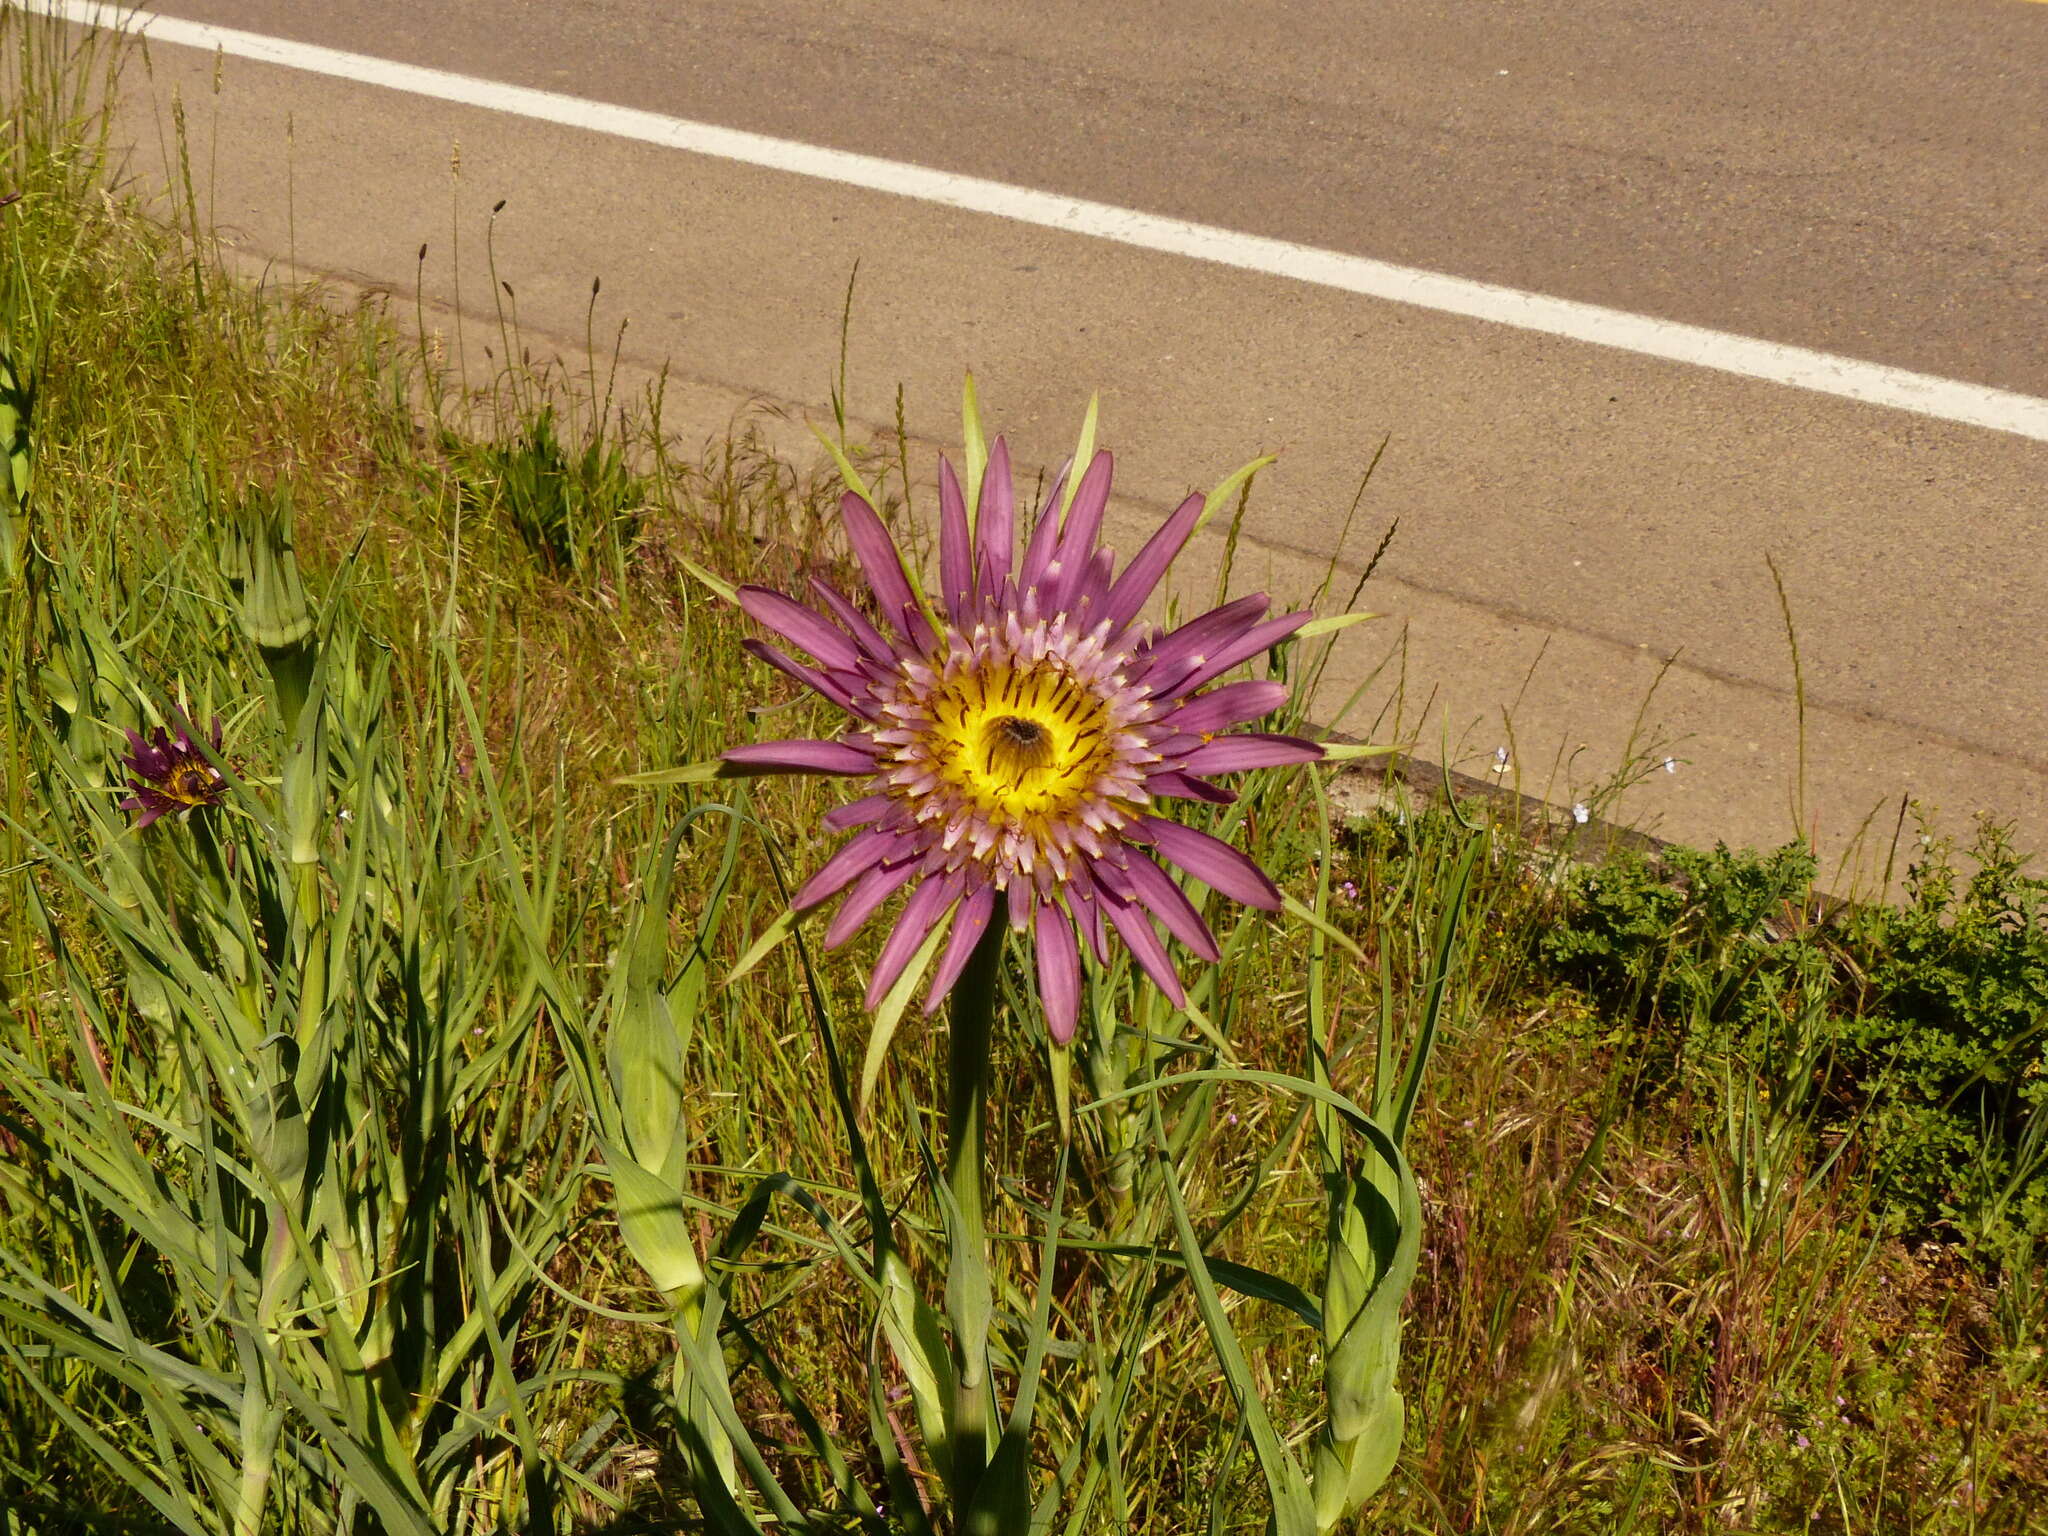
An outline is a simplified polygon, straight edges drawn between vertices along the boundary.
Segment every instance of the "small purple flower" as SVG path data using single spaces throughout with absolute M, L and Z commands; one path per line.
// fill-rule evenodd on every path
M 1264 594 L 1241 598 L 1162 633 L 1139 613 L 1203 516 L 1204 497 L 1189 496 L 1119 573 L 1113 552 L 1097 544 L 1110 489 L 1112 456 L 1095 453 L 1061 516 L 1063 476 L 1028 530 L 1020 560 L 1008 447 L 999 437 L 990 450 L 972 529 L 958 475 L 942 457 L 937 603 L 918 593 L 876 511 L 852 491 L 840 503 L 844 525 L 882 619 L 879 626 L 842 593 L 814 579 L 815 608 L 756 585 L 739 589 L 738 602 L 759 623 L 814 658 L 808 664 L 759 639 L 747 649 L 847 712 L 855 729 L 829 740 L 787 740 L 737 747 L 722 754 L 727 773 L 823 773 L 858 780 L 863 793 L 824 816 L 830 831 L 858 830 L 794 896 L 798 911 L 847 893 L 824 936 L 828 947 L 844 943 L 895 892 L 910 892 L 871 977 L 866 1006 L 875 1008 L 930 935 L 951 921 L 924 1006 L 937 1009 L 999 911 L 1035 945 L 1038 983 L 1052 1037 L 1065 1043 L 1077 1029 L 1082 945 L 1106 965 L 1112 932 L 1176 1006 L 1186 996 L 1154 921 L 1205 961 L 1219 958 L 1215 937 L 1160 859 L 1238 903 L 1278 911 L 1280 892 L 1251 859 L 1215 837 L 1157 813 L 1162 799 L 1228 805 L 1236 796 L 1211 777 L 1321 759 L 1323 749 L 1305 739 L 1230 729 L 1263 718 L 1287 700 L 1286 685 L 1270 679 L 1218 680 L 1295 633 L 1309 613 L 1270 617 Z
M 142 812 L 134 825 L 138 831 L 167 815 L 185 815 L 198 808 L 218 805 L 227 794 L 227 780 L 192 739 L 190 722 L 179 721 L 175 734 L 164 726 L 153 729 L 146 738 L 132 730 L 126 731 L 131 750 L 121 759 L 132 795 L 120 802 L 119 809 Z M 221 755 L 222 722 L 215 716 L 207 737 L 216 759 Z

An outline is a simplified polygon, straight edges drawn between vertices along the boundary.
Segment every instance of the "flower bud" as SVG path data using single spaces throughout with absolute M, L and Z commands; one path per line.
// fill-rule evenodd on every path
M 258 647 L 275 685 L 283 728 L 293 733 L 310 689 L 317 658 L 314 614 L 303 587 L 293 548 L 289 504 L 282 498 L 252 493 L 244 499 L 222 568 L 240 597 L 243 632 Z
M 33 380 L 24 378 L 7 349 L 0 348 L 0 453 L 6 454 L 6 463 L 0 466 L 0 575 L 10 576 L 27 557 L 28 533 L 27 511 L 33 479 L 31 424 L 35 393 Z

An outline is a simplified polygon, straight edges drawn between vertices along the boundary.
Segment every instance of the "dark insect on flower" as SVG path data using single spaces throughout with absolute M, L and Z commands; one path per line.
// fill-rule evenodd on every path
M 132 796 L 120 802 L 120 809 L 142 812 L 134 825 L 138 831 L 167 815 L 183 815 L 195 809 L 219 804 L 225 798 L 228 782 L 192 739 L 189 722 L 182 722 L 175 733 L 160 726 L 145 737 L 129 729 L 130 752 L 122 758 Z M 216 759 L 221 754 L 222 722 L 215 716 L 208 735 Z

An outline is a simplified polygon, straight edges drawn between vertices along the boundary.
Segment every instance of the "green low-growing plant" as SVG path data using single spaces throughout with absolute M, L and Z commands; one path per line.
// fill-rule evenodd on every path
M 1870 1107 L 1871 1133 L 1881 1150 L 1889 1200 L 1900 1222 L 1916 1227 L 1950 1225 L 1990 1253 L 2018 1260 L 2048 1239 L 2048 953 L 2048 878 L 2030 874 L 2002 826 L 1986 820 L 1968 852 L 1971 874 L 1960 875 L 1950 843 L 1930 838 L 1908 873 L 1906 903 L 1862 912 L 1848 925 L 1847 955 L 1860 977 L 1859 1006 L 1843 1040 L 1843 1064 Z
M 505 518 L 534 555 L 554 574 L 617 573 L 639 530 L 647 493 L 646 485 L 628 469 L 624 445 L 599 422 L 588 430 L 581 445 L 563 442 L 553 405 L 544 403 L 514 422 L 502 438 L 473 444 L 454 437 L 448 443 L 462 488 L 462 504 L 476 511 Z
M 1960 876 L 1952 846 L 1930 838 L 1907 873 L 1904 904 L 1839 907 L 1824 921 L 1813 892 L 1814 860 L 1797 844 L 1767 855 L 1669 848 L 1655 860 L 1635 854 L 1576 875 L 1559 922 L 1542 939 L 1547 962 L 1637 1021 L 1653 1081 L 1738 1063 L 1786 1099 L 1824 1102 L 1820 1133 L 1848 1140 L 1872 1172 L 1896 1229 L 1923 1235 L 1949 1230 L 1994 1256 L 2020 1261 L 2048 1234 L 2048 1131 L 2048 881 L 2030 875 L 2000 827 L 1986 823 L 1969 853 L 1973 874 Z

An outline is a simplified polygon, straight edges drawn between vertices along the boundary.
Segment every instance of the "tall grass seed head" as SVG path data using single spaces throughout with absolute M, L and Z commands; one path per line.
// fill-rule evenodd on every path
M 1112 932 L 1168 999 L 1184 1006 L 1184 989 L 1153 921 L 1207 962 L 1219 958 L 1214 936 L 1160 859 L 1240 903 L 1277 911 L 1280 893 L 1252 859 L 1215 837 L 1157 813 L 1162 799 L 1221 805 L 1236 799 L 1214 776 L 1320 759 L 1323 750 L 1305 739 L 1229 729 L 1264 717 L 1286 701 L 1286 685 L 1269 679 L 1210 684 L 1295 633 L 1309 613 L 1270 617 L 1264 594 L 1243 597 L 1163 633 L 1138 614 L 1202 518 L 1204 497 L 1189 496 L 1122 570 L 1097 542 L 1110 490 L 1112 456 L 1095 453 L 1062 515 L 1064 475 L 1035 518 L 1019 560 L 1008 448 L 998 437 L 989 453 L 973 529 L 957 474 L 941 459 L 939 602 L 918 593 L 883 522 L 863 496 L 848 491 L 840 503 L 844 527 L 880 614 L 879 625 L 843 593 L 814 578 L 815 608 L 756 585 L 737 592 L 744 611 L 813 661 L 750 638 L 749 651 L 846 711 L 852 728 L 831 740 L 781 740 L 733 748 L 722 755 L 728 772 L 837 774 L 865 791 L 823 818 L 829 830 L 855 833 L 794 896 L 799 912 L 845 894 L 825 934 L 828 947 L 845 943 L 894 893 L 911 890 L 872 974 L 865 1002 L 873 1010 L 935 930 L 951 922 L 924 1005 L 934 1012 L 999 914 L 1031 940 L 1050 1033 L 1064 1044 L 1077 1028 L 1082 945 L 1107 965 Z
M 141 812 L 134 825 L 138 832 L 165 816 L 183 816 L 197 809 L 219 805 L 228 791 L 227 779 L 193 740 L 189 722 L 181 722 L 175 731 L 159 726 L 145 736 L 131 729 L 126 732 L 131 750 L 121 758 L 132 795 L 120 802 L 120 809 Z M 215 760 L 221 756 L 222 722 L 214 717 L 208 736 Z

